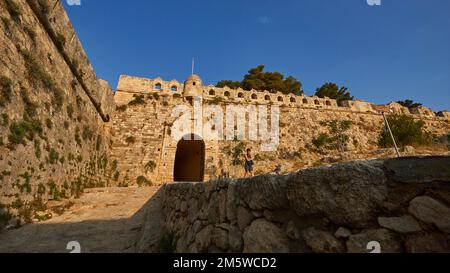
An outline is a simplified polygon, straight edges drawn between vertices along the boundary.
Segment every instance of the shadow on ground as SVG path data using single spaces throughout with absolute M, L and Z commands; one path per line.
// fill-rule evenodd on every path
M 89 202 L 89 196 L 83 196 L 77 203 L 79 210 L 69 210 L 64 214 L 47 222 L 27 225 L 15 230 L 0 232 L 0 253 L 68 253 L 72 251 L 67 249 L 68 243 L 74 241 L 80 244 L 82 253 L 124 253 L 147 252 L 156 252 L 159 240 L 160 226 L 160 206 L 161 192 L 160 188 L 154 188 L 145 195 L 140 194 L 139 188 L 135 188 L 130 197 L 125 193 L 120 196 L 116 203 L 112 202 L 105 202 L 101 204 L 95 204 L 95 198 L 101 196 L 102 191 L 91 194 L 93 200 Z M 122 189 L 110 189 L 114 191 Z

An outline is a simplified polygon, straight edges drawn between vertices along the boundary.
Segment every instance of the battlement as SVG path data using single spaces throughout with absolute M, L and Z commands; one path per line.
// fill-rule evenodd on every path
M 280 92 L 270 92 L 266 90 L 262 91 L 255 90 L 233 89 L 226 87 L 220 88 L 212 85 L 200 86 L 202 96 L 204 100 L 226 103 L 251 104 L 270 104 L 296 108 L 319 109 L 337 111 L 347 111 L 363 113 L 381 114 L 383 112 L 409 115 L 419 118 L 446 119 L 450 119 L 450 112 L 444 111 L 437 114 L 430 109 L 422 106 L 411 110 L 395 102 L 390 103 L 386 105 L 376 105 L 372 103 L 361 100 L 349 101 L 343 101 L 339 103 L 334 99 L 326 98 L 320 98 L 316 96 L 310 96 L 290 94 L 284 94 Z M 129 103 L 135 94 L 152 94 L 156 93 L 162 96 L 184 97 L 184 91 L 185 85 L 176 80 L 166 81 L 159 77 L 152 79 L 121 75 L 116 92 L 115 100 L 117 105 L 123 105 Z

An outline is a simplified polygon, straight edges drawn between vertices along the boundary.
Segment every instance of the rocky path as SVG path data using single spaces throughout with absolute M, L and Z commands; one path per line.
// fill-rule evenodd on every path
M 45 222 L 27 225 L 19 229 L 0 233 L 0 253 L 15 253 L 19 252 L 34 253 L 68 253 L 67 246 L 69 242 L 75 241 L 80 244 L 82 253 L 96 252 L 119 253 L 140 252 L 144 251 L 149 252 L 153 250 L 159 239 L 159 198 L 157 193 L 160 188 L 153 187 L 149 188 L 107 188 L 86 190 L 85 194 L 78 200 L 74 200 L 74 205 L 62 215 Z

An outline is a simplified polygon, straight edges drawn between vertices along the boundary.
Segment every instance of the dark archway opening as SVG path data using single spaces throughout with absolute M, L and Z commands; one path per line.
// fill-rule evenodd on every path
M 174 182 L 200 182 L 204 181 L 205 150 L 205 144 L 203 140 L 195 140 L 193 135 L 187 140 L 183 139 L 179 141 L 175 158 L 174 177 Z

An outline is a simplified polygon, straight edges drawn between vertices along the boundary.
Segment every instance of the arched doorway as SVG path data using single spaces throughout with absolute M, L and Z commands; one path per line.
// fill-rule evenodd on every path
M 205 151 L 205 144 L 203 140 L 194 140 L 194 136 L 193 134 L 189 140 L 183 139 L 179 141 L 175 158 L 174 177 L 174 182 L 202 182 L 204 179 Z

